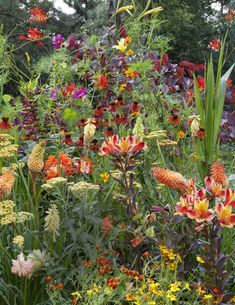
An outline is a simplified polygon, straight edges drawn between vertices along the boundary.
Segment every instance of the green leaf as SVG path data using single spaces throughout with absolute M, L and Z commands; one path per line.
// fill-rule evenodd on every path
M 68 121 L 73 122 L 77 120 L 77 114 L 75 110 L 74 112 L 74 110 L 70 108 L 66 108 L 64 111 L 64 115 L 63 116 L 65 121 Z

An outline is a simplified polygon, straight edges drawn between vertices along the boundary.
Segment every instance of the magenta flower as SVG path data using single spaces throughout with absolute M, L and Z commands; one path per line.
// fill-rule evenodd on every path
M 52 42 L 55 49 L 60 49 L 62 44 L 64 43 L 65 39 L 62 35 L 63 34 L 58 34 L 53 38 Z
M 30 260 L 27 261 L 25 258 L 23 253 L 19 254 L 21 255 L 18 255 L 16 260 L 12 260 L 12 264 L 11 271 L 12 273 L 16 274 L 21 277 L 29 276 L 32 273 L 33 269 L 33 262 Z
M 74 98 L 81 98 L 87 94 L 87 90 L 84 88 L 80 88 L 82 89 L 74 90 L 73 97 Z

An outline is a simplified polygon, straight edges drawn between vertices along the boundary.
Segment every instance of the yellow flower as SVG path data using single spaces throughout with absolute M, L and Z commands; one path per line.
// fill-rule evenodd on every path
M 184 288 L 190 291 L 191 291 L 189 283 L 186 282 Z
M 72 291 L 71 296 L 72 296 L 78 299 L 81 299 L 82 298 L 81 294 L 77 291 L 73 292 Z
M 97 285 L 95 282 L 93 285 L 93 288 L 94 292 L 99 292 L 100 289 L 102 289 L 102 287 Z
M 128 301 L 133 301 L 134 299 L 134 295 L 129 293 L 125 295 L 125 299 Z
M 152 301 L 148 302 L 148 305 L 156 305 L 156 302 L 155 301 Z
M 180 130 L 178 133 L 178 138 L 181 139 L 185 138 L 185 135 L 184 131 Z
M 100 175 L 101 180 L 105 183 L 108 182 L 108 181 L 110 177 L 110 175 L 106 172 L 102 173 Z
M 128 84 L 124 83 L 120 85 L 120 88 L 119 86 L 120 91 L 124 91 L 126 89 L 127 85 Z
M 230 301 L 233 301 L 231 302 L 235 303 L 235 296 L 231 298 Z
M 206 304 L 207 303 L 211 300 L 213 296 L 210 294 L 206 294 L 203 296 L 203 300 Z
M 182 285 L 180 285 L 176 282 L 177 283 L 170 284 L 170 290 L 171 292 L 175 292 L 180 291 L 180 288 L 178 288 Z
M 205 261 L 202 257 L 198 256 L 197 255 L 196 259 L 199 263 L 204 264 L 205 262 Z
M 161 7 L 158 7 L 154 8 L 145 12 L 141 17 L 143 17 L 147 15 L 157 13 L 163 10 L 163 8 Z
M 118 40 L 118 45 L 113 46 L 112 48 L 114 48 L 122 52 L 125 52 L 127 48 L 126 44 L 125 43 L 125 38 L 121 38 L 119 42 Z
M 132 38 L 130 36 L 126 36 L 128 37 L 125 37 L 125 44 L 128 45 L 132 42 Z
M 125 11 L 126 12 L 130 14 L 131 15 L 132 15 L 130 11 L 131 10 L 135 9 L 134 8 L 134 6 L 132 5 L 127 5 L 129 6 L 125 6 L 120 8 L 116 10 L 115 14 L 117 14 Z
M 91 289 L 86 291 L 87 295 L 92 295 L 94 291 Z
M 136 75 L 136 73 L 133 69 L 129 68 L 126 70 L 125 69 L 125 73 L 124 71 L 126 77 L 128 78 L 132 78 L 133 79 Z
M 166 297 L 172 301 L 176 301 L 176 297 L 171 291 L 167 291 L 166 296 Z

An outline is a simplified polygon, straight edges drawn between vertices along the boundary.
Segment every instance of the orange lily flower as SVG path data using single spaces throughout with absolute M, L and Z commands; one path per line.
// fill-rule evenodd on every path
M 227 189 L 225 191 L 225 199 L 224 203 L 225 205 L 229 205 L 234 208 L 235 206 L 235 190 Z

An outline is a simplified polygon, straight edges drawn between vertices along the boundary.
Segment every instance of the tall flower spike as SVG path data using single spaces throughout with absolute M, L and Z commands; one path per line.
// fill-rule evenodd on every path
M 45 218 L 45 230 L 52 234 L 53 239 L 54 243 L 56 241 L 56 237 L 59 236 L 60 219 L 58 210 L 55 204 L 53 204 L 51 208 L 46 212 L 47 214 L 47 216 Z
M 211 176 L 217 185 L 218 184 L 226 186 L 227 184 L 227 178 L 224 171 L 222 164 L 221 165 L 220 161 L 215 161 L 211 166 L 210 172 Z
M 11 172 L 6 172 L 8 173 L 4 173 L 1 177 L 0 175 L 0 200 L 1 200 L 9 195 L 10 195 L 11 192 L 15 181 L 15 174 Z
M 182 175 L 177 172 L 166 169 L 158 168 L 160 167 L 154 167 L 156 168 L 152 168 L 152 174 L 154 177 L 156 179 L 161 183 L 169 187 L 177 190 L 181 192 L 182 193 L 186 193 L 190 186 L 190 184 Z
M 138 117 L 134 126 L 133 130 L 133 134 L 137 140 L 142 139 L 144 136 L 144 128 L 143 121 L 141 117 Z
M 93 138 L 96 130 L 95 120 L 93 119 L 88 119 L 85 124 L 84 131 L 84 143 L 86 147 L 89 145 Z
M 45 142 L 41 142 L 35 146 L 32 150 L 31 154 L 29 156 L 28 162 L 28 166 L 29 170 L 33 173 L 39 173 L 43 170 L 44 164 L 43 157 L 44 159 L 45 149 Z

